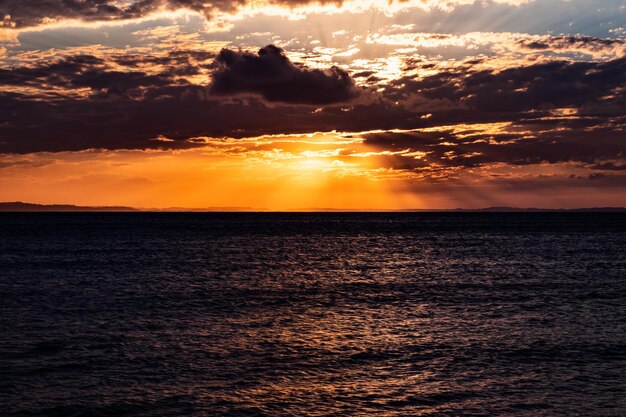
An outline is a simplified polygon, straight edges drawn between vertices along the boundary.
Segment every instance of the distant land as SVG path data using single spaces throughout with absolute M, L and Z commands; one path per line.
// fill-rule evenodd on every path
M 121 206 L 81 206 L 65 204 L 56 204 L 48 205 L 17 202 L 0 202 L 0 212 L 138 212 L 139 210 L 134 208 Z
M 218 207 L 196 208 L 184 208 L 180 207 L 162 208 L 139 208 L 124 206 L 82 206 L 67 204 L 39 204 L 19 202 L 0 202 L 0 212 L 238 212 L 261 211 L 269 211 L 262 209 L 255 209 L 244 207 Z
M 176 207 L 159 209 L 155 208 L 138 208 L 123 206 L 82 206 L 67 204 L 53 204 L 49 205 L 18 202 L 0 202 L 0 212 L 266 212 L 271 211 L 266 209 L 256 209 L 245 207 L 223 207 L 189 208 Z M 293 212 L 406 212 L 495 212 L 499 213 L 510 212 L 626 212 L 626 207 L 603 207 L 559 209 L 505 207 L 487 207 L 489 208 L 469 209 L 460 208 L 448 209 L 401 209 L 397 210 L 375 209 L 365 209 L 359 210 L 323 208 L 306 208 L 286 211 Z

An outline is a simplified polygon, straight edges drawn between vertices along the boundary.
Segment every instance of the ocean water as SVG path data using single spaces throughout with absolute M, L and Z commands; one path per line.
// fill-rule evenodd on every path
M 0 214 L 0 416 L 574 416 L 626 416 L 626 214 L 558 213 L 253 214 L 249 213 L 217 214 L 84 213 L 80 214 Z

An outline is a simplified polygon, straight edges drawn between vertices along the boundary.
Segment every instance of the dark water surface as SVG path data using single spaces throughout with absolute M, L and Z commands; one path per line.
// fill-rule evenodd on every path
M 622 214 L 541 213 L 529 214 L 131 214 L 4 214 L 0 215 L 0 416 L 15 416 L 626 416 L 626 216 Z

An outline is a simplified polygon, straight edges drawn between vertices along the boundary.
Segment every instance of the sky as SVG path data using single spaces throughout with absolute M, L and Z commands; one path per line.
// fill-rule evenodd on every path
M 45 204 L 120 205 L 148 208 L 186 207 L 240 208 L 264 210 L 477 208 L 499 206 L 558 208 L 626 206 L 626 2 L 622 0 L 408 0 L 322 1 L 292 0 L 0 0 L 0 201 L 22 201 Z

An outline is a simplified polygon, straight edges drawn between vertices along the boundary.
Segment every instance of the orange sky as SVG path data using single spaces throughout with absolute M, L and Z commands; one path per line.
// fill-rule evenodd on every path
M 308 136 L 265 137 L 248 140 L 215 140 L 200 148 L 185 150 L 88 151 L 5 156 L 4 174 L 0 179 L 0 199 L 4 201 L 25 201 L 48 204 L 119 205 L 147 208 L 185 207 L 190 208 L 211 208 L 216 207 L 266 210 L 349 209 L 385 209 L 480 207 L 509 205 L 535 207 L 615 206 L 620 204 L 621 196 L 597 190 L 590 183 L 581 199 L 581 187 L 568 184 L 571 167 L 552 165 L 521 167 L 515 172 L 504 166 L 455 173 L 456 169 L 443 170 L 441 179 L 432 179 L 431 166 L 423 172 L 400 172 L 385 166 L 386 151 L 371 150 L 359 139 L 342 137 L 335 134 L 319 134 Z M 545 185 L 535 179 L 538 168 L 544 172 Z M 559 179 L 564 184 L 556 189 L 553 183 Z M 528 186 L 523 183 L 529 179 L 535 182 Z

